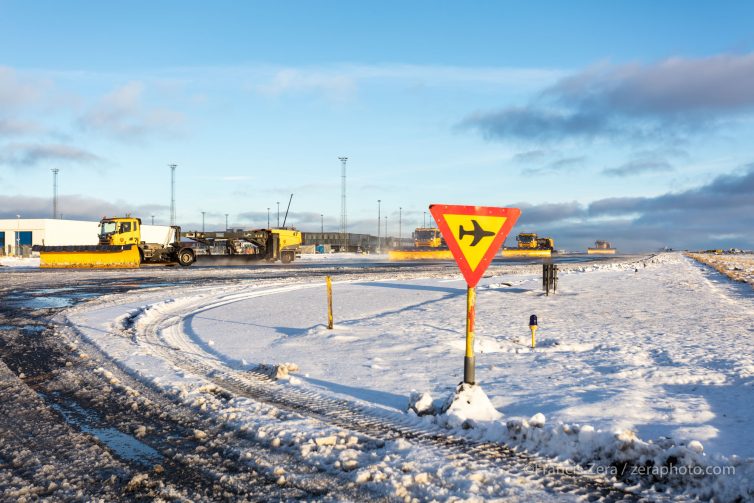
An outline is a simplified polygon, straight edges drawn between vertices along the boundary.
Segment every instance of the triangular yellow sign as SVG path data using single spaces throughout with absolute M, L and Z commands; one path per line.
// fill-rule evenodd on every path
M 457 243 L 472 272 L 476 270 L 485 254 L 507 219 L 500 216 L 486 216 L 455 214 L 444 214 L 445 220 L 450 228 Z
M 484 272 L 490 264 L 508 234 L 520 215 L 520 210 L 516 208 L 510 208 L 432 204 L 430 210 L 449 248 L 470 288 L 475 287 Z

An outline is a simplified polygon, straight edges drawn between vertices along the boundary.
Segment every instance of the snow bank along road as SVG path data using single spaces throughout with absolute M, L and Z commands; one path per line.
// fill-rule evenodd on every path
M 475 404 L 443 410 L 442 403 L 460 378 L 463 341 L 463 287 L 454 271 L 441 265 L 375 271 L 342 267 L 295 271 L 142 271 L 135 273 L 94 273 L 4 274 L 15 288 L 4 293 L 0 315 L 3 396 L 10 394 L 0 424 L 0 495 L 21 497 L 28 493 L 62 498 L 93 494 L 108 498 L 154 496 L 200 499 L 406 499 L 503 498 L 517 500 L 608 499 L 659 499 L 669 494 L 729 500 L 752 498 L 751 433 L 746 426 L 751 411 L 744 404 L 752 383 L 751 294 L 675 253 L 641 260 L 603 262 L 598 266 L 565 265 L 557 295 L 542 297 L 534 267 L 494 267 L 479 289 L 477 377 L 497 410 Z M 324 329 L 323 275 L 335 276 L 336 330 Z M 526 322 L 531 312 L 540 316 L 540 343 L 534 352 L 528 348 Z M 68 307 L 74 298 L 93 294 L 98 298 Z M 411 395 L 413 410 L 405 412 Z
M 692 253 L 688 255 L 700 262 L 712 267 L 726 276 L 733 280 L 748 283 L 754 287 L 754 255 L 750 254 L 731 254 L 719 255 L 708 253 Z

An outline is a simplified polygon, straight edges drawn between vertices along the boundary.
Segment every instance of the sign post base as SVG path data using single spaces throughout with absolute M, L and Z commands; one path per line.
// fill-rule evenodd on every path
M 464 384 L 475 384 L 475 357 L 473 356 L 469 357 L 467 355 L 464 359 Z

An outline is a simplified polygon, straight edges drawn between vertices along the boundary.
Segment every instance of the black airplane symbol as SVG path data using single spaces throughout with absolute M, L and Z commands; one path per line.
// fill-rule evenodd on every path
M 463 239 L 467 235 L 473 235 L 473 240 L 470 246 L 476 246 L 482 238 L 486 237 L 490 237 L 495 235 L 495 233 L 490 231 L 485 231 L 479 224 L 476 220 L 472 220 L 473 230 L 466 230 L 461 226 L 459 226 L 459 240 Z

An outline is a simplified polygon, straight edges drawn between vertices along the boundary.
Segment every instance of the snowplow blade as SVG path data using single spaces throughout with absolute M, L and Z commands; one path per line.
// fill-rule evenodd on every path
M 94 246 L 47 246 L 35 247 L 35 251 L 40 251 L 40 268 L 79 268 L 86 269 L 109 268 L 138 268 L 140 264 L 139 248 L 135 245 L 96 245 Z
M 606 249 L 592 248 L 588 248 L 587 250 L 587 254 L 591 255 L 595 254 L 600 255 L 609 255 L 616 254 L 617 250 L 615 249 Z
M 390 261 L 402 261 L 425 260 L 453 260 L 452 252 L 448 249 L 432 249 L 426 250 L 411 249 L 407 250 L 390 250 L 388 253 L 388 257 Z
M 505 249 L 502 251 L 502 255 L 504 258 L 511 257 L 550 257 L 552 254 L 552 250 L 546 249 L 522 249 L 512 248 L 510 249 Z

